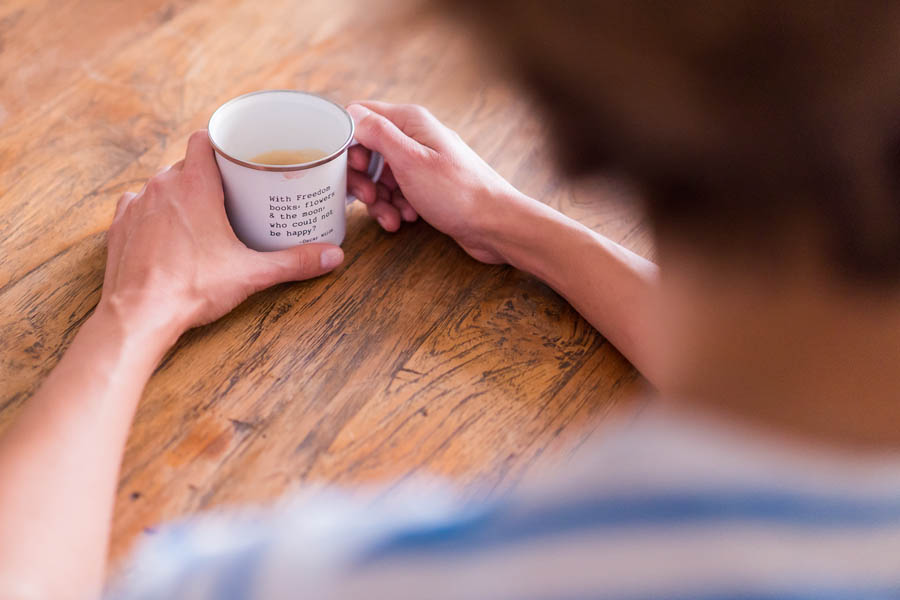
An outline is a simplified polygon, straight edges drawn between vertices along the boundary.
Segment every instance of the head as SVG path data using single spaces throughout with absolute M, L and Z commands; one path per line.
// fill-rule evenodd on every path
M 817 390 L 813 372 L 843 367 L 849 381 L 864 376 L 863 360 L 871 361 L 875 345 L 884 344 L 898 351 L 900 254 L 900 71 L 895 66 L 900 37 L 900 5 L 892 2 L 817 2 L 797 0 L 700 1 L 669 4 L 643 0 L 572 0 L 550 3 L 539 0 L 464 0 L 451 6 L 476 25 L 535 99 L 551 124 L 562 168 L 572 175 L 614 172 L 636 183 L 654 228 L 663 278 L 658 316 L 668 393 L 720 402 L 723 395 L 751 405 L 780 385 L 785 397 L 812 391 L 821 399 L 829 390 Z M 897 352 L 875 370 L 900 370 Z

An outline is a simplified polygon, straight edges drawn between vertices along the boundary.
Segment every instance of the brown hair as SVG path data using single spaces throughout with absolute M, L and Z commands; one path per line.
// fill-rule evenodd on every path
M 661 235 L 685 236 L 717 252 L 783 242 L 799 219 L 821 228 L 829 261 L 846 275 L 871 281 L 900 282 L 900 41 L 900 3 L 889 1 L 844 2 L 787 0 L 662 2 L 650 0 L 457 0 L 446 7 L 478 23 L 487 42 L 500 51 L 550 119 L 563 165 L 571 173 L 591 173 L 612 167 L 641 184 L 648 212 Z

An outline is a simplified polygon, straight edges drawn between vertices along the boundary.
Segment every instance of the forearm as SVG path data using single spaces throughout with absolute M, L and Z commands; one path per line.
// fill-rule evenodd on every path
M 508 263 L 543 280 L 561 295 L 598 330 L 652 383 L 655 379 L 650 311 L 658 275 L 658 266 L 539 202 L 517 195 L 507 202 L 503 214 L 487 221 L 498 251 Z
M 147 379 L 173 337 L 156 328 L 127 326 L 109 309 L 99 308 L 82 327 L 68 351 L 0 440 L 0 563 L 0 597 L 70 598 L 94 596 L 102 586 L 108 536 L 120 461 L 133 413 Z

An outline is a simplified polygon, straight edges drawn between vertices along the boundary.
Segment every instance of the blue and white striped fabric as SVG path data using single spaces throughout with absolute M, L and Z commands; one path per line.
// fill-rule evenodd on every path
M 713 600 L 900 599 L 900 455 L 860 459 L 790 446 L 711 422 L 647 414 L 605 435 L 602 441 L 574 457 L 563 474 L 524 483 L 515 495 L 488 505 L 453 505 L 444 493 L 400 491 L 369 502 L 325 492 L 253 513 L 203 515 L 169 526 L 148 537 L 109 595 L 116 599 L 375 598 L 408 599 L 643 599 L 660 598 Z

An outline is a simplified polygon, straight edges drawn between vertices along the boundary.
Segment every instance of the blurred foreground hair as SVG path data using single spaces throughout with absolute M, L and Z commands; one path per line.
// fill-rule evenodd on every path
M 640 184 L 648 212 L 661 238 L 674 239 L 726 257 L 731 253 L 778 252 L 801 226 L 811 230 L 832 269 L 850 280 L 895 285 L 900 282 L 900 5 L 891 1 L 799 1 L 785 0 L 660 2 L 652 0 L 444 0 L 446 9 L 476 23 L 491 50 L 499 50 L 549 118 L 562 165 L 569 173 L 582 174 L 612 169 Z

